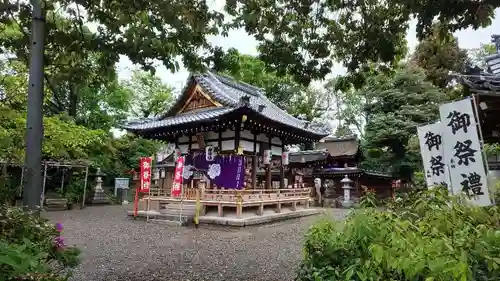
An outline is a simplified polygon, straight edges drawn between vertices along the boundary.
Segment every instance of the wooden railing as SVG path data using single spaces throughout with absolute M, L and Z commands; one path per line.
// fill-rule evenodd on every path
M 242 202 L 246 202 L 266 200 L 290 199 L 295 198 L 301 198 L 310 197 L 310 188 L 302 188 L 298 189 L 256 189 L 234 190 L 204 190 L 203 201 L 226 201 L 228 202 L 241 200 Z
M 151 197 L 171 197 L 171 190 L 169 189 L 162 189 L 158 187 L 151 187 L 150 192 Z M 190 200 L 195 200 L 196 198 L 196 189 L 188 188 L 184 188 L 182 192 L 182 197 L 183 199 Z M 175 197 L 180 199 L 181 197 Z
M 232 189 L 222 190 L 207 189 L 203 191 L 201 198 L 204 201 L 224 201 L 228 202 L 242 200 L 243 202 L 247 202 L 265 200 L 270 200 L 287 199 L 311 197 L 311 188 L 298 188 L 296 189 L 255 189 L 233 190 Z M 195 200 L 196 198 L 196 189 L 189 188 L 185 188 L 182 192 L 182 196 L 176 197 L 174 199 Z M 170 190 L 161 189 L 157 187 L 152 187 L 150 193 L 151 197 L 159 197 L 170 198 Z

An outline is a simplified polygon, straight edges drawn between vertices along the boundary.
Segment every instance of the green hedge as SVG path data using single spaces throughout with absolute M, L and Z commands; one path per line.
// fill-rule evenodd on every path
M 500 280 L 500 212 L 498 207 L 481 208 L 458 204 L 455 198 L 448 197 L 442 189 L 432 191 L 421 191 L 403 198 L 397 198 L 385 212 L 372 209 L 359 210 L 353 213 L 344 222 L 322 221 L 311 228 L 306 237 L 305 248 L 305 257 L 300 266 L 297 277 L 301 281 L 337 280 L 348 281 L 366 280 L 375 281 L 405 281 Z

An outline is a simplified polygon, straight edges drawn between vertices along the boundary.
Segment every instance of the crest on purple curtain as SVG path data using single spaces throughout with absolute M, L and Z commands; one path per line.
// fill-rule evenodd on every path
M 220 187 L 224 187 L 226 189 L 242 189 L 244 184 L 244 179 L 245 165 L 244 156 L 238 155 L 217 155 L 214 159 L 214 161 L 207 161 L 204 153 L 185 156 L 185 164 L 183 174 L 184 181 L 191 181 L 195 171 L 199 171 L 208 177 L 211 181 L 213 183 Z

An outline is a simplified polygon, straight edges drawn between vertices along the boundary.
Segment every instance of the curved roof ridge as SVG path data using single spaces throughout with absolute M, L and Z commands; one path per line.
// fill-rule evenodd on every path
M 226 75 L 217 73 L 209 72 L 212 75 L 218 80 L 222 83 L 226 85 L 243 91 L 249 94 L 256 96 L 264 96 L 263 93 L 263 89 L 250 84 L 246 83 L 242 81 L 238 81 L 232 77 L 230 77 Z

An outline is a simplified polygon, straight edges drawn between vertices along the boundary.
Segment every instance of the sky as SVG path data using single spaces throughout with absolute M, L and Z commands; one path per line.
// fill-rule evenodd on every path
M 486 28 L 477 30 L 469 29 L 459 31 L 454 34 L 458 39 L 460 48 L 468 49 L 479 48 L 481 44 L 490 43 L 492 34 L 500 34 L 500 9 L 497 9 L 495 15 L 496 17 L 491 25 Z M 242 29 L 231 31 L 227 37 L 219 36 L 213 36 L 208 39 L 214 45 L 220 46 L 226 50 L 230 48 L 235 48 L 241 53 L 251 55 L 257 55 L 257 41 Z M 190 72 L 183 68 L 176 73 L 172 73 L 164 67 L 160 65 L 157 69 L 156 75 L 162 79 L 166 83 L 172 86 L 178 91 L 182 89 Z M 132 71 L 136 68 L 127 57 L 122 56 L 117 66 L 118 72 L 120 79 L 130 79 Z M 416 35 L 416 21 L 412 21 L 407 34 L 407 39 L 410 50 L 414 50 L 418 42 Z M 336 64 L 332 69 L 330 76 L 335 76 L 345 74 L 346 70 L 341 64 Z M 222 0 L 214 0 L 215 10 L 221 10 L 224 3 Z M 312 86 L 319 87 L 322 83 L 322 81 L 314 81 Z

